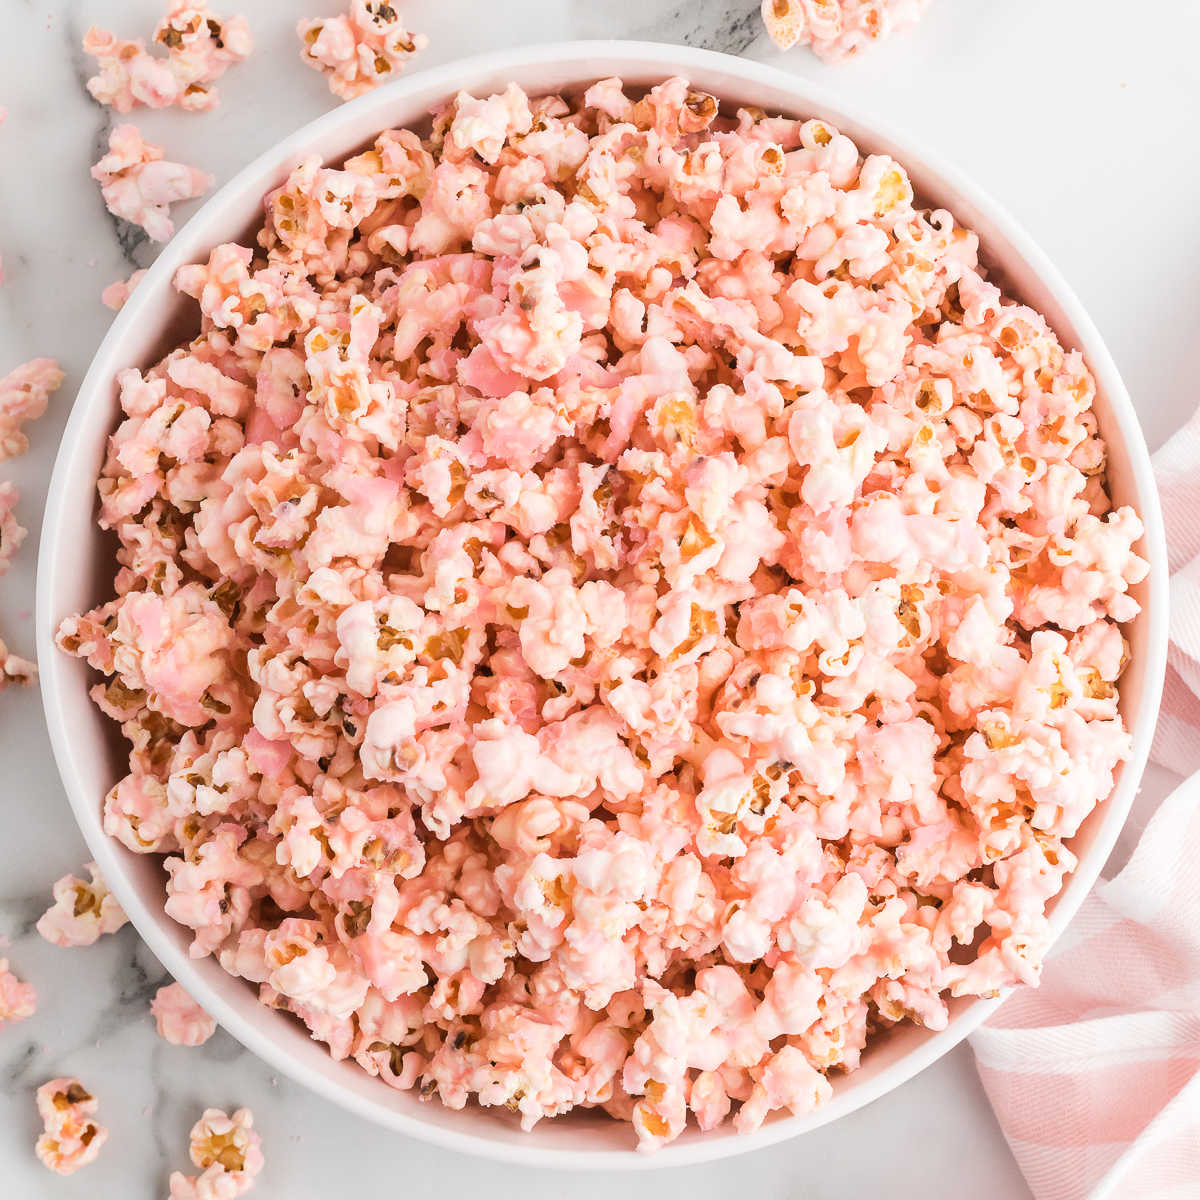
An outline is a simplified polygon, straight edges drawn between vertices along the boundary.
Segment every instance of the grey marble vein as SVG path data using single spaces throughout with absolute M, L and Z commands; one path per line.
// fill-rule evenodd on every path
M 85 30 L 78 9 L 73 5 L 68 9 L 62 32 L 75 80 L 83 98 L 97 115 L 97 124 L 92 149 L 91 163 L 98 161 L 108 150 L 108 139 L 114 127 L 123 119 L 135 120 L 135 113 L 125 119 L 108 107 L 93 103 L 86 83 L 95 71 L 95 60 L 82 51 L 82 42 Z M 143 229 L 110 213 L 105 206 L 97 185 L 92 186 L 106 219 L 111 225 L 124 260 L 130 271 L 149 264 L 154 256 L 153 252 L 147 254 L 144 248 L 154 246 Z

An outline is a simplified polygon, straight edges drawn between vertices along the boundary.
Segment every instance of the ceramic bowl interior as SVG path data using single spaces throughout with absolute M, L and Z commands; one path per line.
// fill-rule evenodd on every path
M 215 195 L 172 241 L 116 319 L 78 393 L 54 470 L 41 544 L 37 607 L 38 645 L 45 708 L 58 765 L 78 822 L 97 861 L 138 930 L 166 967 L 230 1032 L 278 1070 L 367 1119 L 448 1148 L 519 1162 L 562 1167 L 658 1167 L 723 1157 L 780 1141 L 846 1114 L 892 1089 L 953 1047 L 993 1010 L 998 1000 L 953 1000 L 949 1028 L 937 1034 L 906 1025 L 875 1039 L 857 1072 L 835 1078 L 832 1102 L 802 1120 L 776 1113 L 755 1133 L 741 1138 L 724 1129 L 703 1135 L 692 1129 L 653 1156 L 635 1154 L 630 1129 L 600 1114 L 578 1113 L 523 1133 L 507 1111 L 471 1108 L 456 1113 L 390 1088 L 350 1063 L 335 1063 L 293 1018 L 258 1005 L 252 987 L 225 974 L 213 959 L 189 959 L 187 932 L 164 915 L 164 873 L 157 858 L 135 855 L 102 833 L 102 796 L 123 773 L 124 753 L 117 729 L 88 700 L 89 670 L 53 648 L 53 633 L 60 620 L 109 598 L 114 570 L 113 542 L 95 527 L 95 485 L 106 441 L 117 420 L 116 373 L 127 366 L 146 367 L 198 327 L 197 307 L 170 288 L 177 266 L 204 259 L 213 245 L 250 236 L 261 221 L 263 196 L 306 154 L 334 163 L 359 150 L 386 126 L 419 126 L 433 109 L 462 89 L 481 96 L 514 80 L 531 93 L 576 89 L 597 78 L 618 74 L 631 86 L 650 85 L 678 72 L 731 107 L 745 103 L 790 116 L 820 116 L 853 137 L 864 152 L 889 152 L 908 167 L 922 202 L 947 209 L 981 234 L 985 262 L 1007 291 L 1046 314 L 1065 346 L 1082 349 L 1098 382 L 1096 412 L 1110 450 L 1110 484 L 1115 503 L 1135 505 L 1148 527 L 1142 551 L 1153 568 L 1136 592 L 1143 610 L 1129 630 L 1133 653 L 1121 686 L 1122 710 L 1134 737 L 1134 756 L 1122 769 L 1115 792 L 1085 823 L 1072 844 L 1080 867 L 1053 904 L 1052 926 L 1059 933 L 1097 877 L 1127 814 L 1149 747 L 1164 670 L 1167 578 L 1162 528 L 1147 450 L 1128 396 L 1096 330 L 1059 274 L 1011 219 L 948 165 L 798 77 L 721 54 L 646 43 L 592 42 L 554 45 L 478 57 L 412 75 L 313 122 L 253 162 Z

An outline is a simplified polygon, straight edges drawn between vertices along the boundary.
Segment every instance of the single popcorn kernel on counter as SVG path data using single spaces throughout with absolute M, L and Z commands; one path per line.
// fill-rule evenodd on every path
M 253 1118 L 249 1109 L 241 1108 L 229 1116 L 219 1109 L 207 1109 L 191 1131 L 189 1151 L 191 1162 L 202 1171 L 200 1177 L 188 1177 L 179 1172 L 172 1173 L 170 1180 L 170 1200 L 224 1200 L 242 1195 L 251 1190 L 264 1164 L 260 1137 L 253 1129 Z
M 395 6 L 385 0 L 350 0 L 348 12 L 333 17 L 303 19 L 297 25 L 303 61 L 326 74 L 331 92 L 343 99 L 358 97 L 401 72 L 409 58 L 428 44 L 423 35 L 409 33 L 403 25 Z
M 25 539 L 27 532 L 16 519 L 15 509 L 19 499 L 19 491 L 13 483 L 0 481 L 0 577 L 7 571 L 16 552 Z M 9 652 L 4 640 L 0 640 L 0 692 L 13 682 L 28 686 L 37 680 L 37 670 L 34 664 Z M 30 392 L 14 389 L 13 393 L 19 400 L 9 408 L 10 414 L 20 414 L 24 416 L 37 416 L 45 405 L 45 398 L 36 401 L 31 412 L 29 401 Z M 25 447 L 24 435 L 16 431 L 14 426 L 9 438 L 19 438 L 22 452 Z M 4 402 L 0 394 L 0 407 Z
M 1142 530 L 1136 513 L 1110 504 L 1090 373 L 1036 312 L 1004 296 L 979 266 L 977 237 L 945 211 L 920 208 L 902 163 L 860 151 L 828 122 L 728 111 L 678 78 L 641 94 L 605 78 L 577 97 L 461 94 L 435 115 L 429 137 L 392 129 L 339 167 L 306 160 L 268 198 L 256 246 L 221 245 L 175 280 L 199 304 L 199 332 L 155 365 L 119 375 L 121 414 L 100 478 L 100 523 L 120 541 L 112 599 L 60 626 L 59 645 L 98 672 L 92 695 L 129 741 L 129 772 L 104 798 L 104 829 L 135 852 L 163 857 L 169 913 L 223 968 L 373 1077 L 450 1106 L 506 1106 L 528 1127 L 576 1108 L 602 1108 L 651 1151 L 695 1123 L 751 1131 L 774 1113 L 804 1114 L 827 1099 L 832 1072 L 856 1069 L 875 1032 L 900 1022 L 945 1029 L 949 1001 L 1036 980 L 1049 934 L 1045 908 L 1076 864 L 1069 843 L 1130 751 L 1117 703 Z M 218 1161 L 172 1182 L 175 1197 L 212 1196 L 228 1184 Z
M 16 1022 L 32 1016 L 36 1010 L 36 992 L 32 984 L 20 980 L 10 969 L 7 959 L 0 957 L 0 1029 L 7 1022 Z
M 182 1046 L 198 1046 L 203 1044 L 215 1033 L 216 1023 L 191 997 L 177 982 L 158 989 L 151 1005 L 151 1012 L 155 1019 L 157 1032 L 165 1041 Z
M 124 124 L 116 127 L 109 136 L 109 151 L 91 169 L 92 177 L 98 181 L 107 208 L 114 215 L 140 227 L 155 241 L 167 241 L 175 231 L 169 215 L 169 205 L 200 196 L 212 186 L 214 177 L 197 169 L 165 160 L 163 148 L 146 142 L 134 125 Z
M 98 1108 L 97 1101 L 76 1078 L 59 1078 L 43 1084 L 36 1092 L 36 1104 L 44 1126 L 44 1131 L 37 1141 L 35 1149 L 38 1159 L 49 1169 L 61 1175 L 68 1175 L 95 1160 L 108 1135 L 107 1129 L 92 1119 Z
M 29 446 L 28 439 L 20 427 L 23 422 L 40 417 L 45 411 L 49 398 L 63 383 L 64 374 L 55 360 L 48 358 L 37 358 L 19 366 L 0 379 L 0 460 L 18 456 L 26 452 Z
M 218 102 L 218 92 L 211 86 L 229 67 L 247 59 L 254 45 L 245 17 L 221 18 L 209 11 L 206 0 L 177 0 L 157 27 L 153 38 L 154 50 L 165 50 L 165 55 L 149 51 L 142 40 L 125 41 L 104 30 L 92 27 L 83 38 L 83 51 L 97 60 L 98 73 L 87 81 L 87 89 L 99 103 L 111 106 L 118 112 L 127 113 L 136 107 L 163 108 L 176 105 L 188 110 L 201 111 L 213 108 Z
M 0 692 L 13 683 L 30 686 L 37 681 L 37 669 L 35 664 L 10 652 L 3 640 L 0 640 Z
M 15 509 L 19 499 L 19 492 L 15 484 L 5 481 L 0 483 L 0 575 L 4 574 L 8 569 L 16 552 L 25 539 L 27 532 L 19 523 L 15 515 Z
M 916 24 L 931 0 L 762 0 L 762 15 L 766 29 L 773 42 L 784 51 L 799 43 L 810 46 L 818 56 L 828 61 L 838 62 L 853 56 L 870 45 Z
M 118 280 L 105 287 L 101 294 L 101 301 L 107 307 L 118 312 L 123 306 L 146 273 L 146 269 L 138 269 L 126 280 Z
M 47 941 L 64 948 L 92 945 L 100 936 L 120 929 L 127 921 L 127 917 L 108 889 L 94 862 L 84 865 L 90 876 L 89 882 L 72 875 L 64 876 L 53 885 L 54 903 L 37 922 L 37 930 Z

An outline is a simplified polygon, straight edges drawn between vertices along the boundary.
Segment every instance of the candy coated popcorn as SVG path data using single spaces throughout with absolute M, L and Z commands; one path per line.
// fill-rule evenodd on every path
M 239 1190 L 238 1181 L 217 1163 L 197 1176 L 186 1176 L 181 1172 L 172 1172 L 169 1178 L 169 1189 L 168 1200 L 231 1200 L 244 1193 L 244 1189 Z
M 62 947 L 75 947 L 93 944 L 102 935 L 116 931 L 128 921 L 117 901 L 110 893 L 94 862 L 84 865 L 90 876 L 89 882 L 72 875 L 64 876 L 53 885 L 54 903 L 37 922 L 37 930 L 47 941 Z
M 19 499 L 19 492 L 16 486 L 10 482 L 0 482 L 0 574 L 4 573 L 11 564 L 14 555 L 26 537 L 27 532 L 18 522 L 15 515 L 15 509 Z
M 158 989 L 151 1004 L 151 1012 L 155 1019 L 157 1031 L 160 1037 L 172 1044 L 186 1046 L 197 1046 L 206 1042 L 216 1030 L 216 1023 L 190 996 L 177 982 Z
M 28 439 L 20 427 L 22 422 L 35 419 L 44 413 L 50 396 L 62 385 L 64 375 L 55 359 L 37 358 L 19 366 L 0 379 L 0 460 L 21 455 L 28 449 Z
M 192 1162 L 202 1171 L 198 1177 L 188 1177 L 179 1172 L 172 1173 L 169 1183 L 171 1200 L 230 1200 L 251 1190 L 264 1164 L 260 1137 L 253 1129 L 253 1116 L 247 1108 L 237 1109 L 231 1116 L 218 1109 L 207 1109 L 191 1131 L 189 1151 Z
M 28 686 L 37 681 L 37 669 L 35 664 L 22 658 L 10 652 L 4 642 L 0 639 L 0 692 L 11 683 L 16 683 Z
M 134 125 L 123 124 L 114 128 L 109 137 L 109 151 L 92 167 L 91 174 L 100 184 L 105 204 L 111 213 L 144 229 L 150 238 L 156 241 L 167 241 L 175 230 L 169 215 L 169 205 L 200 196 L 212 186 L 213 177 L 192 167 L 164 160 L 164 149 L 145 141 Z
M 1067 841 L 1108 793 L 1130 745 L 1117 704 L 1135 585 L 1145 576 L 1137 514 L 1111 506 L 1087 365 L 985 277 L 976 236 L 944 211 L 921 208 L 902 163 L 860 150 L 827 122 L 722 111 L 716 100 L 673 78 L 643 94 L 599 80 L 581 98 L 457 95 L 425 137 L 392 129 L 339 167 L 306 160 L 268 198 L 256 248 L 222 245 L 175 280 L 199 304 L 199 333 L 149 369 L 120 373 L 121 418 L 100 477 L 100 523 L 120 541 L 112 600 L 61 625 L 58 643 L 98 672 L 93 696 L 129 741 L 129 772 L 104 799 L 104 828 L 133 851 L 163 856 L 168 911 L 219 964 L 365 1072 L 453 1107 L 505 1105 L 528 1126 L 578 1107 L 604 1109 L 651 1151 L 695 1123 L 751 1130 L 777 1112 L 805 1114 L 828 1097 L 832 1071 L 856 1069 L 874 1031 L 906 1021 L 944 1029 L 948 999 L 1035 981 L 1047 940 L 1046 908 L 1075 864 Z M 225 1196 L 234 1185 L 213 1164 L 172 1180 L 173 1196 Z
M 101 294 L 101 302 L 114 311 L 119 311 L 123 306 L 146 273 L 146 269 L 138 269 L 126 280 L 117 280 L 105 287 Z
M 917 22 L 929 4 L 929 0 L 762 0 L 762 15 L 768 34 L 780 49 L 786 50 L 797 44 L 809 45 L 818 56 L 829 61 L 842 61 L 891 34 L 908 28 Z
M 18 488 L 10 482 L 4 481 L 0 483 L 0 577 L 7 571 L 16 552 L 25 539 L 27 532 L 16 519 L 15 508 L 19 498 Z M 13 682 L 29 685 L 37 679 L 37 670 L 34 664 L 11 653 L 4 642 L 0 639 L 0 691 Z M 15 414 L 23 411 L 28 416 L 38 415 L 45 403 L 44 398 L 29 412 L 29 392 L 14 390 L 13 394 L 21 399 L 10 411 Z M 24 436 L 14 428 L 10 435 L 10 444 L 18 444 L 22 453 L 26 444 Z
M 15 1022 L 33 1015 L 36 1009 L 36 992 L 32 984 L 20 980 L 10 969 L 7 959 L 0 958 L 0 1028 L 6 1022 Z
M 76 1078 L 62 1078 L 49 1081 L 37 1089 L 36 1104 L 45 1129 L 35 1146 L 37 1157 L 45 1166 L 61 1175 L 71 1174 L 95 1159 L 108 1136 L 106 1128 L 92 1119 L 97 1111 L 98 1103 Z
M 245 17 L 221 18 L 209 11 L 206 0 L 176 0 L 154 31 L 153 47 L 165 49 L 165 56 L 150 52 L 141 39 L 126 41 L 93 26 L 83 39 L 84 52 L 97 60 L 98 73 L 87 81 L 88 90 L 96 100 L 124 114 L 139 106 L 161 108 L 177 105 L 187 110 L 200 111 L 213 108 L 220 98 L 212 85 L 229 67 L 246 59 L 252 50 L 252 37 Z
M 396 8 L 385 0 L 349 0 L 348 12 L 333 17 L 301 20 L 297 27 L 304 62 L 327 75 L 330 90 L 342 99 L 354 98 L 389 80 L 404 67 L 408 58 L 426 46 L 428 40 L 422 35 L 409 33 L 402 24 Z

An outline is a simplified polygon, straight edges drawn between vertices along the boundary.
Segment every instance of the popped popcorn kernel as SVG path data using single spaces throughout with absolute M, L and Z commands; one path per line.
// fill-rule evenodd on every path
M 0 1028 L 7 1022 L 13 1022 L 25 1019 L 33 1015 L 36 1010 L 37 994 L 32 984 L 22 981 L 10 970 L 7 958 L 0 958 Z
M 62 385 L 64 374 L 55 360 L 47 358 L 37 358 L 19 366 L 0 379 L 0 460 L 18 456 L 26 452 L 29 444 L 27 437 L 20 427 L 23 422 L 35 419 L 44 413 L 50 396 Z
M 297 26 L 303 61 L 326 75 L 331 91 L 343 100 L 356 97 L 391 79 L 402 70 L 408 59 L 428 44 L 424 35 L 409 33 L 402 23 L 396 8 L 385 0 L 350 0 L 347 12 L 332 17 L 302 19 Z
M 768 34 L 779 49 L 786 50 L 797 44 L 809 45 L 818 56 L 828 61 L 838 62 L 853 56 L 872 44 L 916 24 L 928 6 L 930 0 L 762 0 L 762 16 Z
M 224 969 L 383 1084 L 449 1105 L 505 1106 L 527 1127 L 577 1108 L 603 1108 L 649 1153 L 695 1124 L 746 1129 L 826 1102 L 831 1072 L 856 1070 L 878 1030 L 903 1021 L 944 1029 L 948 999 L 1036 981 L 1048 938 L 1047 905 L 1074 866 L 1070 838 L 1108 794 L 1131 746 L 1118 709 L 1143 529 L 1135 512 L 1111 506 L 1090 374 L 1040 317 L 987 279 L 976 236 L 945 211 L 923 208 L 902 163 L 860 149 L 829 122 L 729 111 L 679 78 L 636 92 L 609 78 L 574 97 L 458 94 L 434 117 L 429 135 L 389 129 L 341 165 L 305 159 L 268 195 L 255 246 L 223 245 L 178 272 L 174 286 L 196 301 L 198 331 L 156 364 L 119 373 L 120 416 L 99 478 L 100 521 L 119 543 L 111 598 L 60 626 L 57 644 L 98 673 L 91 695 L 128 741 L 128 771 L 103 800 L 105 832 L 164 864 L 167 913 Z M 248 1186 L 259 1159 L 248 1116 L 214 1114 L 197 1126 L 196 1176 L 172 1176 L 176 1200 L 227 1200 Z M 359 5 L 307 39 L 343 90 L 367 86 L 356 48 L 399 20 L 389 5 Z M 54 936 L 94 936 L 105 903 L 64 880 Z M 197 1040 L 210 1025 L 176 988 L 154 1001 L 164 1033 Z M 837 5 L 804 3 L 805 29 L 836 37 Z
M 11 683 L 30 686 L 37 681 L 37 668 L 35 664 L 10 652 L 2 639 L 0 639 L 0 692 Z
M 114 311 L 119 311 L 123 306 L 146 273 L 146 269 L 140 269 L 133 272 L 128 279 L 115 281 L 104 288 L 101 294 L 101 300 L 104 305 Z
M 97 60 L 98 72 L 86 82 L 93 98 L 123 114 L 137 107 L 163 108 L 175 105 L 190 111 L 204 111 L 216 106 L 219 96 L 212 84 L 231 66 L 247 59 L 254 45 L 245 17 L 222 18 L 210 11 L 206 0 L 175 0 L 153 34 L 153 51 L 140 39 L 126 41 L 93 26 L 83 38 L 83 51 Z
M 54 903 L 37 922 L 37 930 L 47 941 L 64 948 L 91 945 L 102 935 L 114 932 L 126 924 L 128 919 L 116 900 L 110 893 L 94 862 L 85 865 L 91 880 L 85 881 L 74 875 L 63 876 L 53 886 Z
M 175 231 L 169 215 L 169 205 L 200 196 L 213 185 L 213 176 L 194 168 L 166 160 L 163 149 L 144 140 L 135 125 L 123 124 L 114 128 L 109 137 L 109 150 L 91 169 L 92 177 L 99 182 L 106 207 L 114 215 L 141 227 L 154 241 L 167 241 Z
M 173 1171 L 169 1183 L 171 1200 L 231 1200 L 250 1191 L 264 1164 L 260 1137 L 253 1129 L 253 1117 L 248 1109 L 242 1108 L 229 1115 L 218 1109 L 207 1109 L 193 1127 L 190 1136 L 189 1154 L 194 1165 L 202 1170 L 198 1177 L 189 1177 Z
M 39 1137 L 35 1149 L 38 1159 L 49 1169 L 61 1175 L 68 1175 L 95 1160 L 108 1135 L 107 1129 L 92 1119 L 99 1108 L 96 1099 L 76 1078 L 60 1078 L 49 1081 L 37 1089 L 36 1102 L 45 1130 Z
M 16 552 L 28 533 L 15 517 L 15 509 L 19 499 L 19 492 L 15 484 L 5 481 L 0 483 L 0 575 L 7 571 Z
M 216 1022 L 190 996 L 177 982 L 158 989 L 151 1003 L 151 1012 L 155 1019 L 158 1035 L 171 1044 L 185 1046 L 196 1046 L 204 1044 L 215 1032 Z

